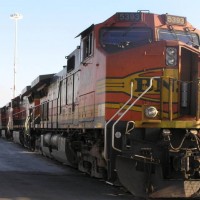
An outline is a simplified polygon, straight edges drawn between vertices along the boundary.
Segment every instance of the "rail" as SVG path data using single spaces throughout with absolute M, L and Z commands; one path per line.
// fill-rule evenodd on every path
M 116 125 L 120 120 L 131 108 L 132 107 L 134 106 L 136 102 L 150 90 L 153 84 L 153 80 L 155 79 L 159 79 L 162 77 L 153 77 L 150 79 L 150 83 L 148 88 L 140 95 L 138 97 L 123 113 L 115 122 L 112 127 L 112 148 L 117 151 L 119 152 L 123 151 L 115 147 L 114 137 L 115 133 L 115 127 Z
M 104 152 L 103 154 L 105 159 L 107 160 L 107 127 L 110 122 L 121 112 L 128 103 L 132 100 L 133 96 L 133 82 L 131 82 L 131 87 L 130 91 L 131 95 L 127 102 L 111 117 L 105 125 L 104 128 Z

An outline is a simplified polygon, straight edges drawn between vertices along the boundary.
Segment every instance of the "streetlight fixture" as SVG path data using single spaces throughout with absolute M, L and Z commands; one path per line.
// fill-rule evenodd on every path
M 14 68 L 13 66 L 14 77 L 13 92 L 13 98 L 15 98 L 16 83 L 14 82 L 16 81 L 15 78 L 16 71 L 17 61 L 17 28 L 18 28 L 17 24 L 18 20 L 22 19 L 23 17 L 24 16 L 18 13 L 13 13 L 15 14 L 11 14 L 10 17 L 12 19 L 15 21 L 15 33 L 14 48 Z

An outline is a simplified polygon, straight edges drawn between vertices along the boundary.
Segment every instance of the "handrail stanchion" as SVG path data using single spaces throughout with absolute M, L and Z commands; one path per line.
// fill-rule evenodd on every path
M 116 150 L 117 151 L 121 152 L 122 150 L 119 149 L 115 147 L 114 139 L 115 129 L 116 124 L 120 121 L 120 120 L 131 108 L 132 107 L 134 106 L 137 101 L 151 89 L 153 82 L 154 79 L 158 79 L 161 77 L 152 77 L 150 80 L 150 84 L 148 88 L 140 95 L 139 96 L 128 108 L 128 109 L 124 111 L 124 112 L 115 122 L 112 127 L 112 148 Z
M 133 82 L 131 82 L 131 89 L 130 91 L 131 95 L 127 102 L 115 113 L 105 125 L 104 128 L 104 150 L 103 154 L 105 159 L 107 160 L 107 127 L 108 125 L 117 115 L 118 114 L 120 113 L 122 109 L 124 109 L 125 106 L 132 100 L 133 96 Z

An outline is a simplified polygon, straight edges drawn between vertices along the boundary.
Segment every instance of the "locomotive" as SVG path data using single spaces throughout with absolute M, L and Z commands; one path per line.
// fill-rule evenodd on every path
M 38 150 L 44 155 L 76 168 L 96 178 L 102 178 L 114 184 L 121 184 L 135 196 L 147 198 L 200 198 L 200 59 L 199 42 L 200 32 L 187 21 L 186 17 L 164 14 L 160 15 L 151 13 L 147 11 L 138 11 L 136 12 L 118 12 L 100 24 L 93 24 L 76 36 L 80 38 L 80 45 L 70 55 L 66 56 L 67 64 L 59 73 L 40 75 L 28 86 L 23 89 L 20 95 L 13 99 L 6 105 L 0 109 L 0 127 L 2 137 L 10 138 L 32 150 Z

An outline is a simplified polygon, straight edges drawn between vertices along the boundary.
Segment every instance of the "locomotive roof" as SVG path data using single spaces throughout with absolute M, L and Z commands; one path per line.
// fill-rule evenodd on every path
M 80 33 L 74 38 L 76 38 L 80 36 L 83 38 L 85 36 L 90 32 L 93 30 L 94 26 L 94 24 L 92 24 L 92 25 Z
M 30 84 L 29 86 L 27 86 L 22 90 L 21 95 L 22 97 L 27 95 L 27 94 L 31 88 Z
M 47 74 L 43 75 L 39 75 L 36 79 L 32 81 L 31 86 L 27 86 L 22 90 L 21 94 L 21 98 L 30 94 L 35 90 L 41 87 L 45 84 L 46 85 L 48 84 L 55 74 Z
M 39 87 L 43 84 L 49 82 L 50 80 L 55 74 L 47 74 L 45 75 L 40 75 L 33 81 L 32 81 L 31 85 L 31 89 Z

